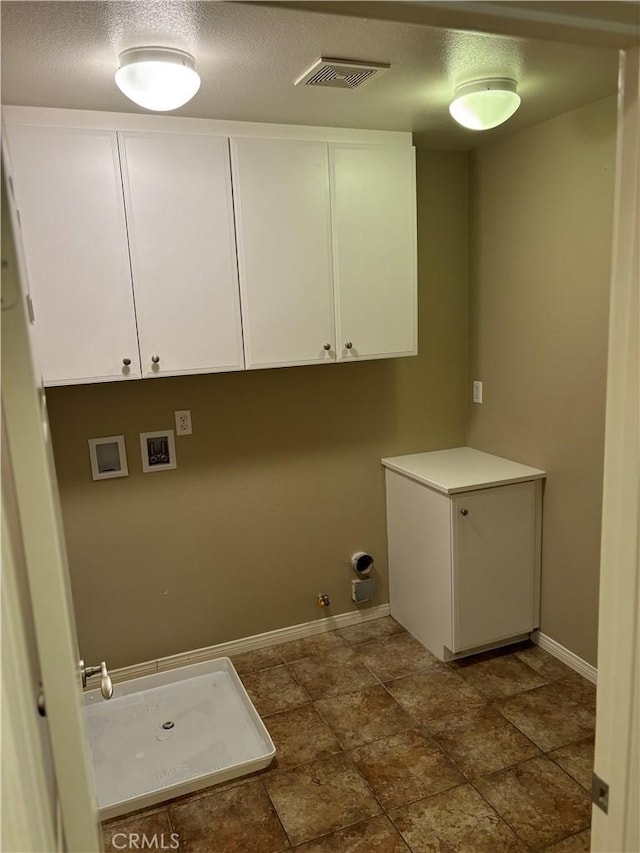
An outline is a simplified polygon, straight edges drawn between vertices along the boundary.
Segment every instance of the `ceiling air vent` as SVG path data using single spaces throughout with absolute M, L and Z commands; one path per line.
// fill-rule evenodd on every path
M 378 77 L 390 68 L 390 64 L 370 63 L 348 60 L 320 58 L 301 76 L 295 81 L 295 85 L 308 85 L 349 89 L 359 87 Z

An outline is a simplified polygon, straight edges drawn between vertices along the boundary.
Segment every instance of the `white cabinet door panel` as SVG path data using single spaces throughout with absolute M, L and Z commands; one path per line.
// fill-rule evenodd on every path
M 5 128 L 17 206 L 19 210 L 29 288 L 34 304 L 38 347 L 45 384 L 49 385 L 135 378 L 141 377 L 116 134 L 108 131 L 14 125 Z M 123 359 L 130 359 L 130 367 L 124 366 Z
M 451 606 L 452 594 L 451 571 L 450 502 L 449 498 L 392 470 L 386 469 L 386 484 L 389 573 L 389 588 L 391 615 L 427 648 L 434 652 L 442 660 L 445 655 L 445 648 L 451 647 Z
M 370 358 L 417 354 L 417 300 L 415 178 L 415 153 L 412 147 L 342 144 L 331 144 L 330 149 L 333 235 L 336 302 L 337 353 L 339 359 Z
M 452 498 L 453 585 L 453 651 L 457 652 L 531 631 L 535 627 L 534 600 L 536 537 L 536 485 L 533 481 L 459 494 Z
M 327 143 L 238 137 L 232 140 L 232 153 L 240 280 L 244 327 L 246 367 L 251 368 L 330 362 L 335 360 L 328 157 Z
M 243 368 L 242 339 L 235 247 L 228 139 L 218 136 L 128 132 L 120 134 L 122 166 L 143 376 L 214 372 Z

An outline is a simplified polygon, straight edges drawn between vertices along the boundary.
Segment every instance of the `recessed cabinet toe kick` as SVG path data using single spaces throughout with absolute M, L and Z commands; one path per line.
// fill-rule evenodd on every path
M 469 448 L 461 448 L 382 459 L 385 467 L 391 615 L 440 660 L 449 660 L 526 638 L 539 624 L 540 561 L 543 471 Z

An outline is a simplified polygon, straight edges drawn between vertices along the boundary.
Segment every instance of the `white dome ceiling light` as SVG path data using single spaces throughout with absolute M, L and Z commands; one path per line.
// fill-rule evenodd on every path
M 496 127 L 508 120 L 516 111 L 520 105 L 521 99 L 517 92 L 517 85 L 514 80 L 507 78 L 493 78 L 469 82 L 459 86 L 454 91 L 454 98 L 449 107 L 450 114 L 457 122 L 466 128 L 478 131 L 486 130 Z
M 174 110 L 188 102 L 197 92 L 200 86 L 200 77 L 196 71 L 194 58 L 186 52 L 172 48 L 154 47 L 139 47 L 125 50 L 118 55 L 119 66 L 115 74 L 115 81 L 119 89 L 132 101 L 145 109 L 162 112 Z

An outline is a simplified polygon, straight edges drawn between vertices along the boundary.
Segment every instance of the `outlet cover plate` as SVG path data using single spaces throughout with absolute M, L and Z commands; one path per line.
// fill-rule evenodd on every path
M 180 410 L 175 412 L 176 435 L 192 435 L 192 429 L 191 414 L 190 410 Z

